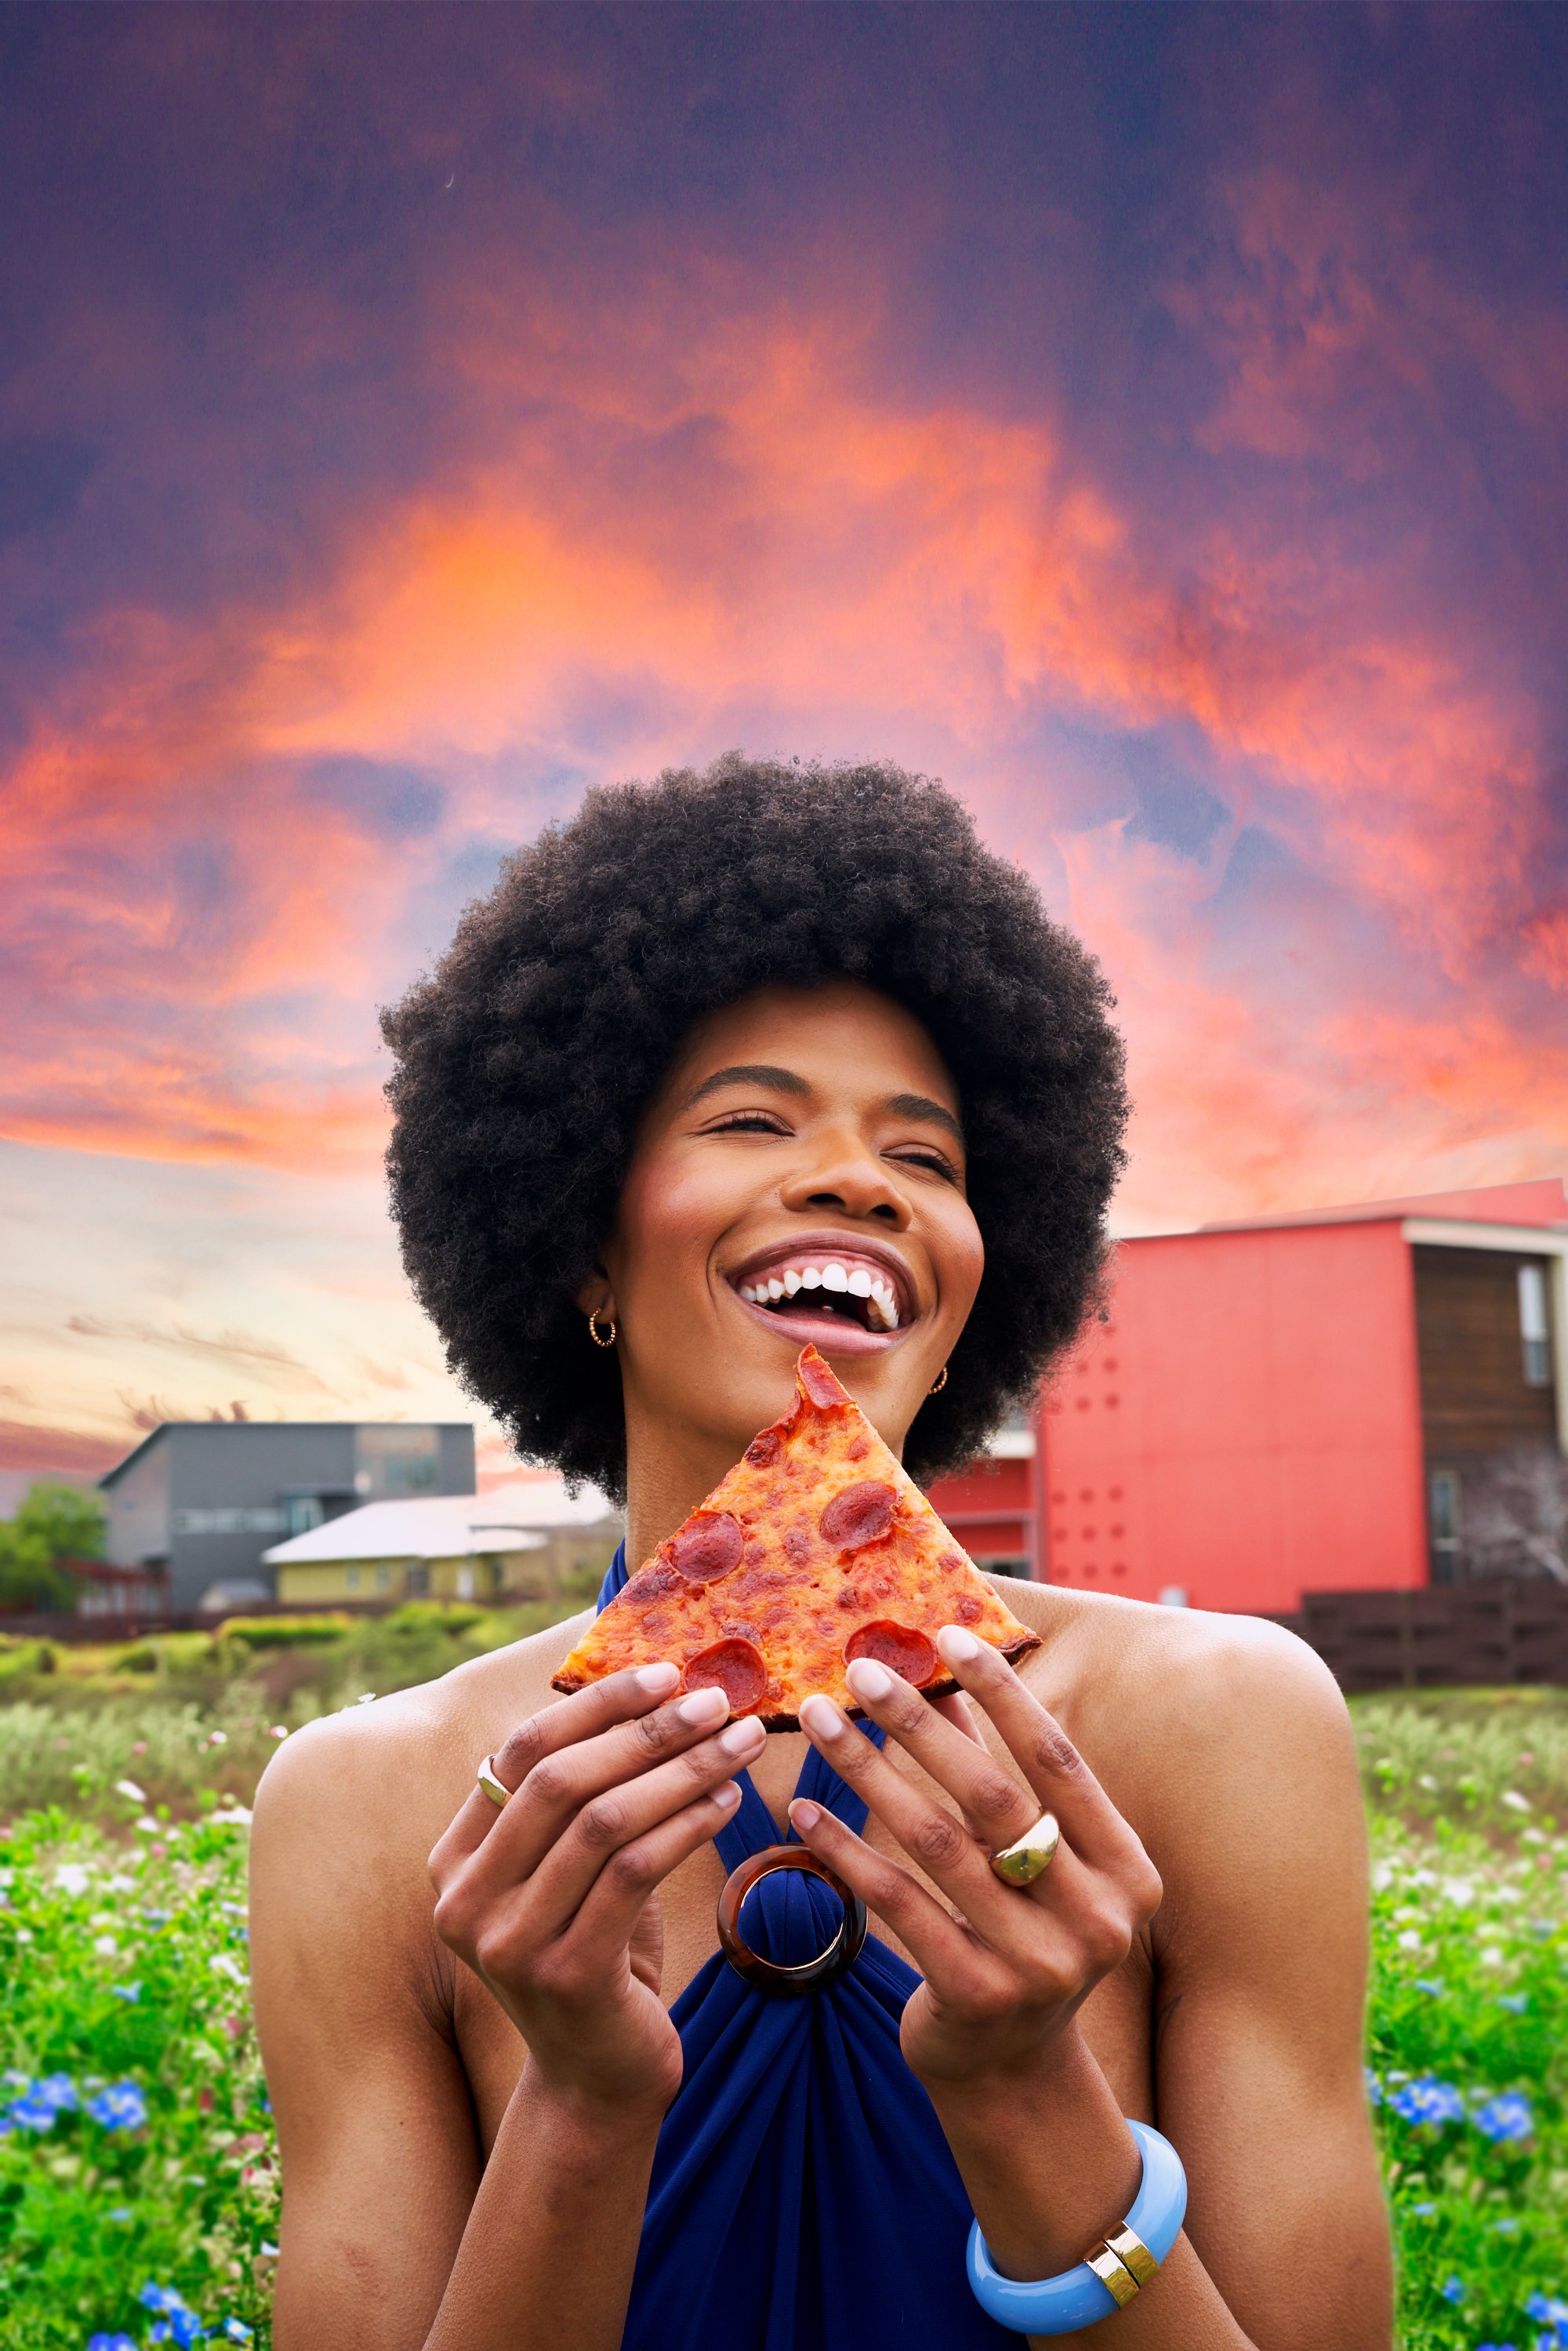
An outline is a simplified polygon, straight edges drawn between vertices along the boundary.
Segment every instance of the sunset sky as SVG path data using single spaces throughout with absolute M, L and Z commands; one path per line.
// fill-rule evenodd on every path
M 468 1416 L 399 1272 L 378 1172 L 385 1129 L 376 1008 L 432 958 L 504 855 L 594 783 L 746 748 L 893 758 L 944 778 L 1102 958 L 1121 1000 L 1136 1104 L 1124 1231 L 1568 1170 L 1568 13 L 1560 7 L 822 5 L 18 8 L 0 12 L 0 758 L 5 883 L 0 1174 L 5 1260 L 0 1466 L 96 1470 L 162 1416 Z

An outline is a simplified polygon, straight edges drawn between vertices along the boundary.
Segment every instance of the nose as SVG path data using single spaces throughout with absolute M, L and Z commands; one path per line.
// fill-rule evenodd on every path
M 910 1206 L 884 1161 L 852 1131 L 822 1134 L 810 1165 L 802 1166 L 782 1187 L 783 1206 L 793 1210 L 835 1210 L 847 1217 L 877 1221 L 894 1230 L 906 1229 L 911 1220 Z

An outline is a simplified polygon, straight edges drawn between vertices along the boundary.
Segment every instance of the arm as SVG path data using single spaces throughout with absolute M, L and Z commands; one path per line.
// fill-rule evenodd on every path
M 254 1968 L 258 2023 L 283 2151 L 285 2208 L 276 2325 L 278 2351 L 302 2351 L 325 2340 L 363 2351 L 557 2351 L 563 2310 L 583 2351 L 614 2351 L 620 2341 L 658 2126 L 680 2078 L 680 2046 L 659 1997 L 658 1883 L 726 1817 L 740 1752 L 712 1736 L 717 1693 L 700 1721 L 625 1674 L 530 1718 L 496 1758 L 497 1776 L 518 1792 L 502 1813 L 476 1790 L 431 1855 L 440 1933 L 482 1977 L 522 2033 L 529 2052 L 487 2164 L 482 2164 L 465 2075 L 439 2019 L 427 1946 L 402 1922 L 428 1918 L 429 1888 L 413 1889 L 386 1793 L 409 1773 L 409 1756 L 362 1721 L 324 1725 L 279 1751 L 258 1800 L 253 1854 Z
M 1360 2078 L 1365 1897 L 1363 1826 L 1342 1701 L 1314 1659 L 1286 1637 L 1263 1635 L 1204 1670 L 1205 1729 L 1192 1722 L 1194 1676 L 1176 1674 L 1149 1734 L 1171 1764 L 1166 1896 L 1172 1921 L 1158 2074 L 1159 2123 L 1184 2158 L 1190 2185 L 1189 2226 L 1158 2275 L 1114 2320 L 1114 2342 L 1154 2351 L 1385 2351 L 1391 2338 L 1388 2243 Z M 959 1802 L 965 1825 L 931 1803 L 860 1740 L 821 1742 L 960 1915 L 956 1918 L 910 1876 L 830 1819 L 794 1817 L 801 1834 L 897 1930 L 926 1976 L 904 2013 L 904 2053 L 930 2092 L 998 2267 L 1015 2277 L 1042 2277 L 1071 2266 L 1130 2209 L 1138 2166 L 1115 2099 L 1078 2025 L 1082 2000 L 1126 1955 L 1162 1893 L 1145 1849 L 1051 1717 L 983 1644 L 969 1656 L 946 1635 L 942 1651 L 968 1693 L 985 1708 L 1030 1783 L 1030 1795 L 897 1678 L 884 1696 L 855 1684 L 858 1699 Z M 985 1858 L 1048 1807 L 1060 1815 L 1063 1844 L 1050 1872 L 1026 1894 L 997 1885 Z M 1104 2323 L 1061 2343 L 1104 2342 Z

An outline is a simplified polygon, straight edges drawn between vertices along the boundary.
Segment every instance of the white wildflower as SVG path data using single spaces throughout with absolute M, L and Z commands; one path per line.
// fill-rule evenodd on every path
M 1502 1804 L 1518 1813 L 1528 1813 L 1531 1808 L 1530 1800 L 1520 1792 L 1511 1789 L 1502 1792 L 1500 1800 Z
M 55 1874 L 55 1885 L 69 1896 L 78 1896 L 86 1891 L 90 1878 L 90 1871 L 81 1864 L 67 1863 L 57 1865 Z
M 1404 1930 L 1396 1938 L 1397 1948 L 1411 1952 L 1418 1951 L 1422 1947 L 1422 1937 L 1417 1929 L 1411 1928 Z

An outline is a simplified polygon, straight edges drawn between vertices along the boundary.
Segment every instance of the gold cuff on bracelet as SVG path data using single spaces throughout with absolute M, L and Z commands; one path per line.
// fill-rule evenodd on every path
M 1106 2241 L 1093 2248 L 1085 2256 L 1086 2263 L 1108 2288 L 1119 2308 L 1124 2307 L 1134 2298 L 1139 2290 L 1139 2282 Z
M 1104 2241 L 1108 2249 L 1130 2273 L 1139 2288 L 1148 2285 L 1157 2273 L 1159 2265 L 1149 2249 L 1132 2229 L 1124 2223 L 1118 2231 L 1109 2234 Z

